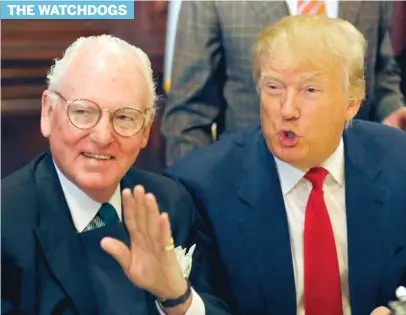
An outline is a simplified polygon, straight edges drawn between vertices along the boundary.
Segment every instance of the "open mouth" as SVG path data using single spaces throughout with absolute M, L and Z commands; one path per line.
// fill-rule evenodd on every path
M 82 152 L 81 154 L 87 158 L 103 161 L 111 160 L 115 158 L 114 157 L 109 155 L 96 154 L 92 153 Z
M 280 132 L 280 140 L 282 145 L 292 147 L 290 146 L 294 146 L 297 143 L 298 139 L 298 137 L 296 133 L 290 130 L 284 130 Z
M 292 139 L 296 137 L 296 134 L 292 131 L 284 131 L 284 136 L 290 139 Z

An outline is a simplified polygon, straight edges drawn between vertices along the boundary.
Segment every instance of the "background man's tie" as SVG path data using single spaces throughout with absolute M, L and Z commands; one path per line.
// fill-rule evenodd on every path
M 119 222 L 119 218 L 115 209 L 110 203 L 103 203 L 99 210 L 97 214 L 89 224 L 84 230 L 84 232 L 87 231 L 97 228 L 98 228 L 114 223 Z
M 326 14 L 326 10 L 325 1 L 306 1 L 298 0 L 297 6 L 297 10 L 298 14 L 305 15 L 324 15 Z
M 307 204 L 305 217 L 304 240 L 304 303 L 306 315 L 343 315 L 341 289 L 339 268 L 334 235 L 327 208 L 324 199 L 323 182 L 329 172 L 323 168 L 312 168 L 304 177 L 311 182 L 313 187 Z

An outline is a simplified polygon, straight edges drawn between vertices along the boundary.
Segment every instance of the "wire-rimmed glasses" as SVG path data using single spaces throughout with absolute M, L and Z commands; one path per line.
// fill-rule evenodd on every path
M 146 118 L 146 114 L 137 109 L 129 107 L 121 108 L 113 111 L 109 109 L 101 109 L 99 105 L 91 100 L 83 99 L 68 100 L 58 92 L 54 91 L 51 91 L 67 103 L 67 115 L 70 122 L 78 129 L 86 130 L 95 127 L 100 120 L 103 111 L 110 111 L 110 118 L 114 131 L 119 135 L 123 137 L 130 137 L 139 133 L 144 127 Z

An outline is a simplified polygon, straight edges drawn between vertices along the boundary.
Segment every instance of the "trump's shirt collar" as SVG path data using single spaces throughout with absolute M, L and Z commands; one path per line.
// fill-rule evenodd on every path
M 301 170 L 294 167 L 274 157 L 279 177 L 283 195 L 285 195 L 296 186 L 298 182 L 302 179 L 308 170 Z M 338 183 L 342 186 L 344 183 L 344 145 L 342 137 L 339 144 L 339 145 L 333 154 L 320 166 L 324 168 L 328 171 L 330 176 Z

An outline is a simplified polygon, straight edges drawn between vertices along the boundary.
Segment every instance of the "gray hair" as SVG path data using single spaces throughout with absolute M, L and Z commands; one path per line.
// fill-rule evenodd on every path
M 125 51 L 133 55 L 139 61 L 143 77 L 145 78 L 149 94 L 147 107 L 148 109 L 146 113 L 148 123 L 152 122 L 154 118 L 156 110 L 156 104 L 157 98 L 155 90 L 156 86 L 153 76 L 153 73 L 150 60 L 146 53 L 139 48 L 119 38 L 110 35 L 102 34 L 104 35 L 85 37 L 80 37 L 67 48 L 62 58 L 53 60 L 56 62 L 51 67 L 47 75 L 47 79 L 48 89 L 52 90 L 56 90 L 61 78 L 76 54 L 81 48 L 90 42 L 96 42 L 109 47 L 113 47 L 120 51 Z M 51 103 L 54 105 L 55 101 Z

